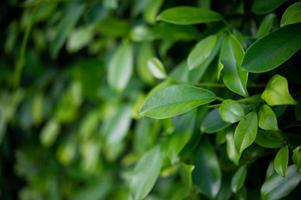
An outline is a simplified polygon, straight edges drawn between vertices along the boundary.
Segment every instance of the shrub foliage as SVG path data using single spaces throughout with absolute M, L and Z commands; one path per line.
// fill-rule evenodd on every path
M 74 0 L 32 0 L 22 1 L 10 0 L 2 2 L 1 10 L 2 40 L 0 71 L 0 178 L 0 199 L 48 200 L 65 199 L 85 200 L 106 199 L 114 200 L 207 199 L 225 200 L 232 199 L 298 199 L 300 194 L 301 168 L 301 70 L 301 3 L 293 0 L 255 0 L 251 1 L 235 0 L 195 0 L 183 1 L 161 0 Z

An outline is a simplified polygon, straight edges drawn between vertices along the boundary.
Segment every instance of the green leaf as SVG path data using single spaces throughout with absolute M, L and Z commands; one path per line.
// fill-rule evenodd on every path
M 277 174 L 274 174 L 267 179 L 264 183 L 261 188 L 261 195 L 263 200 L 273 200 L 280 199 L 286 196 L 297 186 L 301 179 L 301 174 L 297 169 L 295 165 L 290 165 L 287 170 L 285 177 L 283 177 Z
M 245 165 L 243 166 L 241 166 L 234 175 L 231 181 L 231 187 L 233 192 L 236 193 L 243 187 L 246 177 L 247 173 L 247 169 Z
M 217 43 L 217 36 L 213 35 L 212 35 L 210 36 L 209 36 L 197 43 L 195 47 L 193 48 L 188 57 L 187 62 L 189 70 L 193 69 L 205 63 L 209 59 L 211 54 L 212 54 L 215 47 Z
M 68 39 L 66 49 L 67 47 L 68 52 L 72 53 L 77 51 L 89 44 L 89 43 L 92 39 L 94 33 L 93 30 L 93 26 L 84 26 L 82 27 L 81 27 L 72 31 Z
M 196 154 L 194 154 L 194 162 L 195 168 L 193 172 L 193 181 L 194 183 L 197 187 L 200 192 L 208 197 L 208 198 L 213 199 L 216 197 L 220 189 L 221 185 L 221 173 L 219 164 L 215 153 L 213 148 L 209 142 L 208 140 L 203 140 L 200 145 L 198 150 Z
M 258 130 L 258 134 L 257 134 L 255 142 L 260 146 L 267 148 L 279 148 L 283 146 L 284 145 L 284 141 L 282 136 L 281 135 L 278 131 L 268 131 Z
M 56 58 L 59 52 L 63 45 L 69 34 L 75 26 L 77 22 L 82 14 L 84 10 L 84 5 L 74 4 L 72 4 L 68 9 L 62 19 L 58 25 L 55 30 L 54 37 L 54 38 L 51 44 L 52 45 L 51 50 L 51 54 L 53 58 Z
M 234 123 L 238 121 L 245 116 L 244 111 L 241 105 L 237 102 L 233 100 L 224 100 L 221 105 L 219 109 L 219 112 L 221 117 L 225 122 Z
M 221 117 L 218 109 L 214 109 L 208 113 L 202 122 L 201 126 L 200 128 L 201 132 L 208 133 L 215 133 L 222 130 L 230 125 L 230 124 L 224 121 L 223 121 Z
M 234 135 L 234 140 L 236 148 L 240 153 L 242 153 L 244 149 L 245 149 L 253 143 L 256 137 L 257 133 L 258 122 L 257 119 L 257 114 L 254 112 L 252 112 L 247 115 L 241 120 L 236 128 Z
M 186 163 L 181 163 L 180 166 L 180 174 L 183 180 L 185 186 L 189 188 L 192 188 L 192 173 L 195 167 L 194 165 L 184 164 Z
M 143 16 L 145 20 L 146 21 L 152 24 L 155 23 L 157 14 L 160 8 L 163 3 L 163 0 L 151 0 L 145 9 L 143 13 Z
M 163 142 L 162 151 L 162 153 L 166 154 L 166 155 L 170 160 L 172 164 L 174 164 L 179 161 L 178 155 L 185 145 L 186 145 L 192 134 L 189 131 L 187 132 L 188 131 L 181 133 L 174 133 Z
M 300 171 L 301 167 L 301 146 L 296 147 L 293 151 L 293 156 L 292 158 L 295 164 Z
M 153 49 L 151 44 L 147 42 L 143 42 L 145 43 L 142 43 L 139 49 L 137 57 L 137 71 L 139 75 L 139 79 L 140 78 L 145 82 L 150 84 L 154 82 L 154 78 L 150 72 L 147 64 L 148 60 L 155 56 L 154 55 Z
M 273 14 L 268 14 L 262 21 L 258 29 L 256 36 L 257 38 L 261 38 L 269 34 L 269 32 L 270 32 L 276 17 L 276 15 L 272 13 Z
M 156 146 L 147 152 L 141 157 L 136 165 L 134 170 L 132 174 L 131 173 L 130 181 L 129 185 L 134 198 L 132 199 L 137 200 L 139 200 L 144 199 L 151 190 L 153 187 L 160 173 L 162 164 L 162 157 L 159 146 Z
M 132 107 L 128 105 L 126 105 L 121 107 L 114 113 L 112 115 L 104 124 L 102 131 L 105 136 L 105 144 L 110 148 L 107 150 L 111 151 L 124 139 L 130 127 L 131 121 Z
M 127 42 L 123 42 L 123 43 L 119 45 L 119 46 L 113 55 L 108 65 L 108 82 L 111 87 L 117 91 L 122 91 L 127 85 L 131 77 L 133 69 L 133 51 L 131 43 Z
M 55 141 L 60 131 L 60 125 L 56 120 L 52 119 L 51 120 L 47 122 L 47 123 L 42 130 L 40 137 L 41 142 L 44 146 L 48 147 L 52 145 Z
M 292 104 L 293 105 L 297 104 L 297 103 L 290 94 L 288 88 L 288 83 L 285 77 L 277 74 L 270 79 L 264 91 L 260 97 L 266 101 L 268 105 L 272 106 L 279 105 L 288 105 Z
M 293 24 L 301 22 L 301 2 L 296 2 L 288 7 L 285 11 L 281 19 L 281 27 L 291 24 Z
M 273 110 L 267 105 L 262 105 L 258 113 L 259 119 L 259 126 L 261 129 L 268 130 L 278 130 L 277 118 Z
M 274 168 L 276 172 L 280 175 L 284 177 L 285 176 L 288 164 L 288 160 L 289 156 L 288 146 L 284 146 L 278 151 L 274 160 Z
M 231 131 L 228 132 L 226 136 L 227 145 L 226 148 L 228 157 L 231 161 L 237 165 L 239 165 L 240 154 L 237 150 L 234 142 L 234 138 L 232 128 Z
M 250 46 L 247 50 L 242 63 L 242 68 L 249 72 L 260 73 L 272 70 L 278 67 L 286 61 L 298 51 L 301 47 L 301 24 L 296 24 L 292 25 L 288 25 L 258 40 Z
M 146 99 L 140 111 L 140 115 L 146 116 L 157 119 L 169 118 L 186 112 L 201 105 L 207 104 L 216 99 L 215 94 L 208 90 L 202 88 L 196 87 L 186 84 L 175 84 L 169 86 L 158 89 L 155 91 L 150 93 Z
M 224 67 L 222 73 L 223 81 L 224 83 L 227 87 L 229 89 L 233 92 L 238 94 L 242 96 L 246 96 L 248 95 L 246 87 L 248 78 L 248 73 L 244 71 L 241 70 L 240 66 L 244 55 L 244 51 L 238 40 L 232 35 L 230 35 L 225 38 L 223 43 L 222 46 L 220 55 L 221 63 L 222 63 Z
M 214 22 L 223 20 L 222 16 L 220 14 L 210 10 L 204 8 L 200 8 L 184 6 L 180 6 L 178 7 L 174 7 L 163 11 L 157 18 L 159 20 L 170 23 L 181 25 L 185 25 L 196 24 Z
M 277 8 L 287 0 L 255 0 L 252 6 L 252 11 L 257 14 L 262 14 L 270 12 L 276 9 Z
M 154 57 L 152 58 L 150 58 L 147 62 L 148 67 L 149 71 L 153 74 L 153 76 L 159 79 L 163 79 L 166 78 L 166 72 L 164 67 L 160 60 Z

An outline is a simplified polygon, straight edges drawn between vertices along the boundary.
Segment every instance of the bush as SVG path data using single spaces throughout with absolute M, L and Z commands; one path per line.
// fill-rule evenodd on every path
M 301 90 L 300 70 L 301 56 L 301 3 L 296 1 L 274 0 L 235 1 L 201 0 L 182 1 L 162 0 L 106 0 L 100 1 L 90 0 L 64 1 L 33 0 L 21 1 L 2 1 L 1 14 L 3 45 L 1 49 L 0 86 L 0 157 L 1 165 L 0 198 L 29 200 L 46 199 L 68 199 L 83 200 L 108 199 L 112 200 L 207 199 L 225 200 L 230 199 L 298 199 L 301 189 L 300 183 L 301 177 Z

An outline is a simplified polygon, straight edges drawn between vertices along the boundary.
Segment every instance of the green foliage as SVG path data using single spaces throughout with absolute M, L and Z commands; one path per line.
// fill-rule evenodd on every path
M 0 72 L 0 199 L 45 200 L 71 199 L 80 200 L 108 199 L 113 200 L 185 200 L 211 199 L 216 200 L 243 199 L 296 199 L 300 198 L 301 166 L 301 82 L 300 78 L 301 18 L 300 2 L 281 0 L 228 1 L 206 0 L 175 1 L 169 0 L 87 0 L 67 1 L 29 0 L 23 1 L 7 0 L 1 6 L 2 42 Z

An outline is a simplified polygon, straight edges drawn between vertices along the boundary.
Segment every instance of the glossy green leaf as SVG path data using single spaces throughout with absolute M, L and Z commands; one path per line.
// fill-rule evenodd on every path
M 288 83 L 285 77 L 277 74 L 270 79 L 264 91 L 260 97 L 266 101 L 268 105 L 272 106 L 279 105 L 290 105 L 290 104 L 294 105 L 297 103 L 290 94 L 288 88 Z
M 134 200 L 139 200 L 144 199 L 151 190 L 153 187 L 160 173 L 162 164 L 162 157 L 159 146 L 156 146 L 150 150 L 143 155 L 140 159 L 136 165 L 132 174 L 131 175 L 129 184 L 133 197 Z
M 62 19 L 56 28 L 53 41 L 52 40 L 52 44 L 51 53 L 52 57 L 56 58 L 58 54 L 69 34 L 72 30 L 81 16 L 84 10 L 84 6 L 82 5 L 76 4 L 72 4 L 68 9 L 66 12 L 64 17 L 62 17 Z
M 252 11 L 257 14 L 262 14 L 270 12 L 276 9 L 277 8 L 287 0 L 255 0 L 252 6 Z
M 233 100 L 224 100 L 221 105 L 219 109 L 219 112 L 221 117 L 225 122 L 234 123 L 238 121 L 244 117 L 244 111 L 241 105 L 237 102 Z
M 268 14 L 262 21 L 258 29 L 256 36 L 257 38 L 261 38 L 267 35 L 268 35 L 271 30 L 276 17 L 276 15 L 272 13 L 273 14 Z
M 192 109 L 201 105 L 207 104 L 214 100 L 215 100 L 215 94 L 208 90 L 202 88 L 196 87 L 186 84 L 175 84 L 165 87 L 161 88 L 155 91 L 150 93 L 146 99 L 141 109 L 140 114 L 146 116 L 157 119 L 169 118 L 186 112 Z
M 288 7 L 285 11 L 281 19 L 281 27 L 291 24 L 293 24 L 301 22 L 301 2 L 296 2 Z
M 295 164 L 300 171 L 301 167 L 301 146 L 296 147 L 293 151 L 293 156 L 292 158 Z
M 213 35 L 211 36 L 209 36 L 197 43 L 190 53 L 187 60 L 188 67 L 190 70 L 195 68 L 201 65 L 207 61 L 210 57 L 210 56 L 213 52 L 213 50 L 217 42 L 217 36 Z
M 216 197 L 220 189 L 221 185 L 221 173 L 219 164 L 215 153 L 213 148 L 209 142 L 208 140 L 203 140 L 198 148 L 198 150 L 196 154 L 194 154 L 194 162 L 195 168 L 193 172 L 193 181 L 199 191 L 208 197 L 208 198 L 213 199 Z
M 241 166 L 234 175 L 231 181 L 231 187 L 233 192 L 236 193 L 243 187 L 246 177 L 247 173 L 247 169 L 245 165 L 243 166 Z
M 232 130 L 228 132 L 226 136 L 227 145 L 226 148 L 228 157 L 231 161 L 237 165 L 239 165 L 240 153 L 237 151 L 234 141 L 233 131 Z
M 127 85 L 131 77 L 133 69 L 133 51 L 131 43 L 127 42 L 122 42 L 119 46 L 113 55 L 109 62 L 108 67 L 108 82 L 111 87 L 117 91 L 122 91 Z
M 200 128 L 201 132 L 208 133 L 215 133 L 222 130 L 230 125 L 230 124 L 224 121 L 223 121 L 221 117 L 218 109 L 214 109 L 208 113 L 202 122 L 201 126 Z
M 258 125 L 257 114 L 254 112 L 252 112 L 248 114 L 241 120 L 236 128 L 234 135 L 234 139 L 235 145 L 237 149 L 240 153 L 254 142 L 256 138 Z
M 284 146 L 278 151 L 274 160 L 274 168 L 276 172 L 280 175 L 284 177 L 285 176 L 288 164 L 288 160 L 289 156 L 288 146 Z
M 298 51 L 301 47 L 301 24 L 292 24 L 294 25 L 289 25 L 282 28 L 258 40 L 250 46 L 247 50 L 242 63 L 242 68 L 249 72 L 260 73 L 272 70 L 278 67 L 286 61 Z
M 247 86 L 248 74 L 246 71 L 242 71 L 240 67 L 244 55 L 244 51 L 238 40 L 232 35 L 225 37 L 223 44 L 222 45 L 220 56 L 221 62 L 222 63 L 224 67 L 222 73 L 223 81 L 224 83 L 227 87 L 229 89 L 233 92 L 238 94 L 242 96 L 247 96 L 248 94 L 246 87 Z
M 196 24 L 213 22 L 220 21 L 223 19 L 221 15 L 213 11 L 204 8 L 200 8 L 184 6 L 180 6 L 178 7 L 174 7 L 163 11 L 157 18 L 159 20 L 166 22 L 175 24 L 184 25 Z
M 292 166 L 289 166 L 286 172 L 285 177 L 283 177 L 277 174 L 274 174 L 267 179 L 264 183 L 261 188 L 261 196 L 263 200 L 275 200 L 280 199 L 288 195 L 299 183 L 301 179 L 301 172 L 298 171 L 295 165 L 290 165 Z
M 160 60 L 158 58 L 152 57 L 154 58 L 150 58 L 147 62 L 148 68 L 150 72 L 151 72 L 153 76 L 159 79 L 164 79 L 166 76 L 166 72 L 164 67 Z
M 260 146 L 267 148 L 279 148 L 284 145 L 284 140 L 280 133 L 277 131 L 268 131 L 258 130 L 258 134 L 257 134 L 255 142 Z
M 268 130 L 278 130 L 277 118 L 273 110 L 267 105 L 263 105 L 262 107 L 261 105 L 259 112 L 258 111 L 259 121 L 259 126 L 261 129 Z

